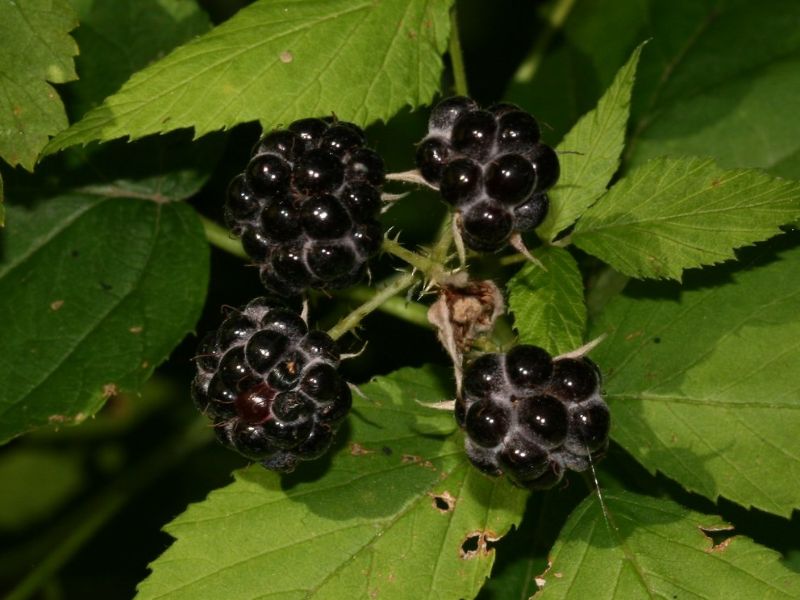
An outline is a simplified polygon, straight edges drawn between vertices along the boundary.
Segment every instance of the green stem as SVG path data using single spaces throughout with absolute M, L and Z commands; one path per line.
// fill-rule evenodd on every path
M 64 534 L 48 552 L 47 556 L 32 569 L 6 597 L 6 600 L 21 600 L 31 597 L 57 573 L 132 497 L 179 463 L 195 450 L 206 444 L 213 438 L 207 419 L 196 419 L 181 435 L 158 447 L 112 483 L 96 497 L 80 507 L 76 513 L 66 520 L 69 527 L 63 527 Z
M 411 286 L 415 280 L 415 275 L 411 273 L 405 273 L 391 279 L 382 287 L 376 290 L 372 297 L 340 320 L 328 333 L 335 340 L 341 338 L 344 334 L 357 327 L 364 317 L 380 307 L 389 299 Z
M 444 265 L 447 259 L 453 241 L 452 220 L 453 216 L 450 213 L 443 221 L 441 225 L 437 240 L 432 250 L 431 254 L 432 260 L 439 264 Z
M 399 258 L 425 274 L 426 276 L 431 277 L 438 271 L 442 270 L 442 265 L 438 262 L 428 258 L 418 253 L 408 250 L 396 241 L 387 238 L 383 240 L 382 250 Z
M 449 45 L 449 53 L 453 74 L 455 91 L 457 95 L 468 96 L 468 88 L 462 50 L 460 40 L 456 7 L 454 2 L 450 15 L 450 23 L 451 27 Z
M 548 21 L 548 26 L 543 32 L 529 55 L 518 69 L 513 78 L 514 82 L 520 84 L 528 83 L 532 81 L 554 36 L 563 25 L 570 13 L 575 3 L 575 0 L 556 0 L 549 14 Z
M 428 320 L 427 316 L 428 308 L 426 305 L 395 295 L 387 299 L 376 309 L 385 313 L 415 325 L 426 328 L 432 328 L 432 324 Z M 357 286 L 343 291 L 337 294 L 337 298 L 342 298 L 363 303 L 369 301 L 373 296 L 375 292 L 373 288 L 365 286 Z
M 198 213 L 198 215 L 203 225 L 206 238 L 210 244 L 224 251 L 241 258 L 248 258 L 240 241 L 232 237 L 230 231 L 204 216 Z

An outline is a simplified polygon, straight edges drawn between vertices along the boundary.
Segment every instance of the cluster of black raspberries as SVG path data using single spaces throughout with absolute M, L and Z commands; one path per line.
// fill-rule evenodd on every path
M 584 471 L 590 466 L 590 460 L 598 460 L 607 450 L 610 418 L 607 406 L 600 394 L 601 376 L 595 364 L 585 357 L 553 359 L 544 349 L 530 345 L 518 345 L 505 354 L 483 354 L 465 370 L 462 395 L 456 406 L 456 418 L 466 432 L 465 448 L 470 461 L 481 471 L 494 476 L 504 473 L 517 485 L 532 489 L 552 488 L 562 479 L 565 469 Z
M 380 190 L 384 180 L 384 162 L 376 152 L 364 147 L 365 137 L 360 127 L 347 122 L 309 118 L 292 122 L 287 129 L 272 131 L 258 143 L 244 172 L 233 179 L 229 187 L 225 213 L 227 224 L 234 234 L 241 236 L 244 249 L 259 267 L 262 281 L 266 288 L 282 296 L 297 295 L 309 288 L 341 288 L 355 284 L 365 272 L 367 260 L 377 252 L 382 242 L 382 229 L 377 219 L 381 206 Z
M 275 296 L 258 298 L 228 316 L 218 330 L 207 335 L 199 346 L 192 395 L 196 406 L 212 420 L 219 440 L 226 446 L 274 471 L 291 472 L 300 460 L 311 460 L 324 454 L 352 404 L 350 388 L 337 371 L 341 357 L 335 343 L 324 331 L 309 331 L 304 319 L 286 303 L 309 288 L 328 289 L 352 285 L 365 273 L 367 260 L 379 250 L 383 237 L 378 220 L 385 169 L 380 155 L 365 147 L 364 133 L 357 125 L 336 120 L 308 118 L 267 134 L 257 145 L 245 170 L 231 181 L 225 207 L 226 222 L 259 268 L 262 282 Z M 534 489 L 551 487 L 560 481 L 565 469 L 586 470 L 590 459 L 601 457 L 608 445 L 609 412 L 600 395 L 600 372 L 587 358 L 552 359 L 543 349 L 519 345 L 506 354 L 484 354 L 466 369 L 462 396 L 456 402 L 456 420 L 466 432 L 466 451 L 473 464 L 488 475 L 505 474 L 518 485 Z M 512 104 L 497 104 L 483 112 L 470 98 L 456 97 L 444 100 L 431 111 L 428 135 L 418 147 L 417 163 L 421 173 L 456 209 L 463 240 L 477 251 L 497 250 L 515 233 L 530 230 L 542 222 L 549 206 L 546 191 L 559 179 L 559 165 L 554 151 L 540 142 L 536 119 Z
M 299 460 L 310 460 L 321 456 L 330 446 L 333 434 L 350 409 L 352 400 L 349 386 L 338 374 L 339 355 L 335 342 L 323 331 L 309 331 L 302 318 L 279 301 L 263 297 L 254 300 L 241 310 L 230 315 L 216 332 L 207 335 L 201 343 L 197 360 L 197 373 L 192 386 L 192 396 L 197 407 L 213 420 L 218 440 L 248 458 L 259 461 L 268 469 L 286 472 L 293 470 Z
M 466 245 L 477 251 L 494 251 L 505 245 L 513 233 L 531 230 L 543 222 L 549 207 L 549 199 L 545 192 L 557 182 L 560 172 L 558 157 L 553 149 L 540 141 L 540 128 L 535 118 L 515 105 L 506 103 L 495 104 L 486 110 L 480 110 L 474 100 L 464 97 L 453 97 L 440 102 L 432 111 L 428 124 L 429 132 L 418 147 L 416 162 L 422 177 L 433 186 L 438 186 L 441 197 L 456 208 L 461 234 Z

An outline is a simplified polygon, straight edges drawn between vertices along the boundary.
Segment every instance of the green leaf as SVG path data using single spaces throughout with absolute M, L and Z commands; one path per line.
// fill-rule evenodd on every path
M 638 164 L 654 157 L 684 155 L 713 156 L 724 168 L 753 167 L 772 169 L 800 150 L 800 123 L 793 108 L 800 91 L 800 4 L 792 0 L 772 0 L 762 5 L 740 0 L 669 3 L 650 0 L 650 20 L 654 47 L 648 49 L 641 73 L 643 86 L 635 104 L 637 117 L 636 141 L 631 158 Z M 800 169 L 783 173 L 800 179 Z
M 527 264 L 508 282 L 509 302 L 521 343 L 539 345 L 555 355 L 570 351 L 582 345 L 586 326 L 586 309 L 584 301 L 582 276 L 575 261 L 568 251 L 555 247 L 549 247 L 536 255 L 547 270 L 533 264 Z
M 365 124 L 392 116 L 405 105 L 418 106 L 431 100 L 439 86 L 444 52 L 449 31 L 449 1 L 432 3 L 425 0 L 385 2 L 338 0 L 322 3 L 293 0 L 271 1 L 261 0 L 241 10 L 238 14 L 209 33 L 175 50 L 167 57 L 133 76 L 121 90 L 48 145 L 47 153 L 78 144 L 127 136 L 133 138 L 192 126 L 197 136 L 248 121 L 259 120 L 266 129 L 302 117 L 336 114 L 339 118 Z
M 733 534 L 732 527 L 717 517 L 694 512 L 666 499 L 657 499 L 620 491 L 604 495 L 605 513 L 596 496 L 590 496 L 576 509 L 563 529 L 559 540 L 551 552 L 549 569 L 541 575 L 542 590 L 534 598 L 544 600 L 564 598 L 621 599 L 640 598 L 797 598 L 800 594 L 800 576 L 780 563 L 780 554 L 745 537 Z
M 444 372 L 429 368 L 402 370 L 362 387 L 368 399 L 355 398 L 348 444 L 337 451 L 330 464 L 311 463 L 285 479 L 257 465 L 235 472 L 235 481 L 189 509 L 165 528 L 177 541 L 151 565 L 152 575 L 139 585 L 139 599 L 166 597 L 174 599 L 203 597 L 250 598 L 415 598 L 428 597 L 473 598 L 493 565 L 494 553 L 484 542 L 503 536 L 520 518 L 527 495 L 501 479 L 490 479 L 472 468 L 464 456 L 462 435 L 455 432 L 453 417 L 421 406 L 419 402 L 440 402 L 453 392 L 441 384 L 450 378 Z
M 66 127 L 68 123 L 62 102 L 53 87 L 46 82 L 63 83 L 76 77 L 72 60 L 79 48 L 68 34 L 77 24 L 76 15 L 67 0 L 29 0 L 21 1 L 3 0 L 0 4 L 0 85 L 0 156 L 13 166 L 20 165 L 31 171 L 38 156 L 50 137 Z
M 74 119 L 80 117 L 118 89 L 135 72 L 162 57 L 172 49 L 207 31 L 211 25 L 207 16 L 196 3 L 183 0 L 118 0 L 111 2 L 100 0 L 72 0 L 80 19 L 80 26 L 74 35 L 82 53 L 76 58 L 76 68 L 80 79 L 66 87 L 65 94 L 70 114 Z
M 755 170 L 727 171 L 716 167 L 711 159 L 685 158 L 681 159 L 655 159 L 636 169 L 612 187 L 606 195 L 586 212 L 576 226 L 571 239 L 578 247 L 602 259 L 619 271 L 630 276 L 680 279 L 683 269 L 722 262 L 735 257 L 732 249 L 769 238 L 779 232 L 778 226 L 792 221 L 800 215 L 800 183 L 771 177 Z
M 4 197 L 4 191 L 2 174 L 0 174 L 0 227 L 3 227 L 5 223 L 5 218 Z
M 542 121 L 554 127 L 556 136 L 566 131 L 579 116 L 593 105 L 631 51 L 644 40 L 651 40 L 641 57 L 631 115 L 632 133 L 625 151 L 626 160 L 638 164 L 655 157 L 693 155 L 714 157 L 724 168 L 764 168 L 775 174 L 800 180 L 800 123 L 793 111 L 800 81 L 800 31 L 796 25 L 800 16 L 800 5 L 794 0 L 769 0 L 759 4 L 744 0 L 704 0 L 620 2 L 616 0 L 587 0 L 575 2 L 568 19 L 540 60 L 538 69 L 513 83 L 508 98 L 530 108 Z
M 624 144 L 635 74 L 642 46 L 638 46 L 627 63 L 621 68 L 612 84 L 600 100 L 596 108 L 582 117 L 556 148 L 561 152 L 559 159 L 562 174 L 557 186 L 549 194 L 551 202 L 547 217 L 536 233 L 543 239 L 552 239 L 572 223 L 606 191 L 606 187 L 619 166 Z
M 0 266 L 0 314 L 11 315 L 0 338 L 0 381 L 0 441 L 6 441 L 41 424 L 80 422 L 97 411 L 110 396 L 120 391 L 136 391 L 185 334 L 191 330 L 202 308 L 208 278 L 208 250 L 200 222 L 191 207 L 177 203 L 72 193 L 27 207 L 8 206 L 8 219 L 13 225 L 4 234 L 5 251 Z
M 82 452 L 59 449 L 37 448 L 22 445 L 15 447 L 0 455 L 0 480 L 14 483 L 5 487 L 4 493 L 0 495 L 0 532 L 19 532 L 48 517 L 61 506 L 76 495 L 83 486 L 85 478 L 83 468 L 84 457 Z
M 715 500 L 721 495 L 741 504 L 785 516 L 800 506 L 800 456 L 797 451 L 796 434 L 800 427 L 800 353 L 797 348 L 800 337 L 800 291 L 796 275 L 800 266 L 800 248 L 795 247 L 767 265 L 734 273 L 723 269 L 693 273 L 687 280 L 695 289 L 682 290 L 675 285 L 633 285 L 609 303 L 590 335 L 610 335 L 591 355 L 606 372 L 605 392 L 612 414 L 612 437 L 652 472 L 660 471 L 689 489 Z

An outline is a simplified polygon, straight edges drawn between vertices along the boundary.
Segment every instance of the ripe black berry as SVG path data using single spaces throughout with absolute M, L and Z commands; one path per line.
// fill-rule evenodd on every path
M 457 205 L 472 198 L 482 188 L 482 174 L 480 166 L 473 160 L 465 158 L 450 161 L 441 173 L 440 192 L 443 198 L 450 203 Z
M 363 131 L 358 127 L 350 123 L 340 122 L 328 128 L 323 134 L 320 143 L 320 148 L 340 157 L 360 147 L 364 144 L 365 140 Z
M 522 232 L 528 231 L 536 228 L 545 220 L 549 207 L 549 199 L 546 193 L 539 193 L 533 195 L 526 201 L 514 209 L 515 225 L 515 230 Z
M 555 362 L 545 350 L 531 345 L 518 345 L 505 354 L 486 354 L 473 361 L 465 370 L 461 395 L 456 402 L 456 421 L 466 431 L 465 450 L 470 461 L 482 472 L 492 475 L 504 473 L 517 485 L 531 489 L 543 489 L 554 486 L 561 480 L 565 469 L 583 471 L 589 467 L 589 458 L 599 460 L 607 448 L 610 419 L 608 409 L 599 392 L 599 371 L 589 359 L 560 359 Z
M 272 246 L 271 242 L 262 232 L 259 228 L 248 227 L 242 233 L 242 244 L 245 251 L 250 257 L 259 262 L 266 260 L 270 253 Z M 236 228 L 232 227 L 232 231 L 236 234 Z
M 546 383 L 552 374 L 553 369 L 551 356 L 544 349 L 531 345 L 517 345 L 506 354 L 505 368 L 510 382 L 515 386 L 529 390 Z
M 597 374 L 594 366 L 584 359 L 563 359 L 555 362 L 552 380 L 552 388 L 554 392 L 567 401 L 576 402 L 589 397 L 599 385 Z
M 533 441 L 517 434 L 505 443 L 498 455 L 498 461 L 505 471 L 515 480 L 520 483 L 536 478 L 542 475 L 549 464 L 549 457 L 547 451 Z
M 505 406 L 493 403 L 489 400 L 477 401 L 471 406 L 466 415 L 465 425 L 467 433 L 474 442 L 485 447 L 493 447 L 499 444 L 505 436 L 509 428 L 510 422 L 509 410 Z
M 277 154 L 290 163 L 295 161 L 300 154 L 304 151 L 305 143 L 301 137 L 296 133 L 288 130 L 276 130 L 269 133 L 259 141 L 253 151 L 253 155 L 268 153 Z
M 570 415 L 570 432 L 573 440 L 569 448 L 575 453 L 581 455 L 601 449 L 606 443 L 610 427 L 610 415 L 606 404 L 599 399 L 591 402 L 575 406 Z
M 348 180 L 354 182 L 365 181 L 373 186 L 382 186 L 385 179 L 385 169 L 383 160 L 378 153 L 373 150 L 366 148 L 358 148 L 351 152 L 346 172 Z
M 521 111 L 520 107 L 515 104 L 511 103 L 504 102 L 500 102 L 489 106 L 486 110 L 494 115 L 499 118 L 506 114 L 510 112 L 517 112 Z
M 192 397 L 197 407 L 213 419 L 218 438 L 227 446 L 273 470 L 292 470 L 299 460 L 309 460 L 322 454 L 330 445 L 334 431 L 350 409 L 352 400 L 349 388 L 337 371 L 339 356 L 335 343 L 326 333 L 308 330 L 300 316 L 272 299 L 260 297 L 226 319 L 218 332 L 204 338 L 200 348 L 202 354 L 196 362 L 197 374 L 192 385 Z
M 352 226 L 348 212 L 342 205 L 339 199 L 329 194 L 309 198 L 304 204 L 300 216 L 303 228 L 310 238 L 317 239 L 329 239 L 338 238 L 345 234 Z
M 275 331 L 267 330 L 263 330 L 257 332 L 251 336 L 246 345 L 245 356 L 250 367 L 258 374 L 265 374 L 271 370 L 279 358 L 283 356 L 289 344 L 289 337 Z
M 465 394 L 469 397 L 477 399 L 487 398 L 493 392 L 501 389 L 505 386 L 505 382 L 501 360 L 501 355 L 495 354 L 484 354 L 471 363 L 464 373 L 463 385 Z
M 536 192 L 541 192 L 551 188 L 558 181 L 560 174 L 560 168 L 557 155 L 553 149 L 546 145 L 540 143 L 535 145 L 525 153 L 526 157 L 531 161 L 536 172 L 537 178 L 535 189 Z
M 334 154 L 322 149 L 316 149 L 308 152 L 299 160 L 294 172 L 294 184 L 302 193 L 313 194 L 335 191 L 341 184 L 344 179 L 344 170 L 340 161 Z
M 445 139 L 438 137 L 429 137 L 422 142 L 419 146 L 416 153 L 416 163 L 419 170 L 424 179 L 430 183 L 434 184 L 438 183 L 441 178 L 444 167 L 449 161 L 451 152 L 450 145 Z
M 477 103 L 473 100 L 469 98 L 461 96 L 455 96 L 440 101 L 432 110 L 429 119 L 428 127 L 432 130 L 448 130 L 452 128 L 459 116 L 467 112 L 477 109 Z
M 304 142 L 306 151 L 307 150 L 318 146 L 323 134 L 328 128 L 328 124 L 324 120 L 313 118 L 307 118 L 296 121 L 289 125 L 288 129 L 297 135 Z
M 462 226 L 464 242 L 471 248 L 480 251 L 491 251 L 499 249 L 508 239 L 512 232 L 513 226 L 513 215 L 504 206 L 487 200 L 483 200 L 470 207 L 464 212 L 462 220 Z
M 297 210 L 290 198 L 284 197 L 276 200 L 270 204 L 266 210 L 262 212 L 261 220 L 262 230 L 263 234 L 270 239 L 284 242 L 296 239 L 301 233 L 300 221 Z
M 536 183 L 536 174 L 530 161 L 517 154 L 504 154 L 494 159 L 488 166 L 486 174 L 486 190 L 489 196 L 507 205 L 516 206 L 530 195 Z
M 533 434 L 533 438 L 538 440 L 549 448 L 557 447 L 564 443 L 568 429 L 568 416 L 566 407 L 556 398 L 546 395 L 538 395 L 519 399 L 517 409 L 518 418 L 522 427 Z
M 265 195 L 275 195 L 286 191 L 290 183 L 291 175 L 291 166 L 282 158 L 273 154 L 261 154 L 255 156 L 249 163 L 246 170 L 246 181 L 255 192 Z
M 497 134 L 497 144 L 500 152 L 517 152 L 531 147 L 539 141 L 540 131 L 537 121 L 532 115 L 520 110 L 510 110 L 499 116 Z
M 460 226 L 463 242 L 473 250 L 486 252 L 498 250 L 510 240 L 512 232 L 524 232 L 535 228 L 545 219 L 549 206 L 548 197 L 542 193 L 555 184 L 559 176 L 558 157 L 551 148 L 540 142 L 540 130 L 536 119 L 514 104 L 499 103 L 481 111 L 473 101 L 461 97 L 444 100 L 432 110 L 428 133 L 418 147 L 416 161 L 421 176 L 429 183 L 438 186 L 442 198 L 463 213 Z
M 353 233 L 353 239 L 356 245 L 363 254 L 370 255 L 377 253 L 383 242 L 382 229 L 379 222 L 373 220 L 357 227 Z
M 307 249 L 306 260 L 312 273 L 322 281 L 333 280 L 352 271 L 357 261 L 355 253 L 351 247 L 342 243 L 315 242 Z
M 365 274 L 367 260 L 378 252 L 382 241 L 382 231 L 378 220 L 382 203 L 380 188 L 385 179 L 383 160 L 375 151 L 364 147 L 364 135 L 360 127 L 346 122 L 311 118 L 293 122 L 287 129 L 270 132 L 259 143 L 245 173 L 234 178 L 229 188 L 225 210 L 226 221 L 233 234 L 241 236 L 244 249 L 259 267 L 262 283 L 273 293 L 284 296 L 298 295 L 310 287 L 328 289 L 351 285 Z
M 237 420 L 227 429 L 228 437 L 232 446 L 241 454 L 246 457 L 255 460 L 260 460 L 268 456 L 276 450 L 277 448 L 273 441 L 267 435 L 263 427 L 257 424 L 250 424 L 244 421 Z
M 454 124 L 451 139 L 452 146 L 456 150 L 477 159 L 485 159 L 491 151 L 497 126 L 494 115 L 487 111 L 475 110 L 461 115 Z
M 226 215 L 226 221 L 235 223 L 236 220 L 249 218 L 257 212 L 261 205 L 258 198 L 246 183 L 244 175 L 237 175 L 230 183 L 227 194 Z

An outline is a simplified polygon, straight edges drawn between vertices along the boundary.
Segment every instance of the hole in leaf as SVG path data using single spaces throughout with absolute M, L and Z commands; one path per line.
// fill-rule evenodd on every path
M 725 550 L 736 536 L 733 526 L 724 525 L 711 528 L 700 527 L 701 532 L 712 542 L 712 546 L 706 550 L 709 552 L 721 552 Z
M 490 554 L 495 546 L 500 537 L 492 531 L 477 531 L 469 533 L 465 538 L 460 548 L 459 553 L 462 559 L 471 559 L 475 557 L 479 554 L 486 556 Z
M 440 494 L 435 494 L 429 493 L 433 500 L 433 504 L 434 508 L 443 513 L 451 512 L 454 509 L 456 500 L 447 490 Z
M 467 537 L 462 544 L 461 548 L 461 552 L 462 556 L 466 558 L 477 553 L 479 545 L 481 538 L 481 534 L 474 534 Z

